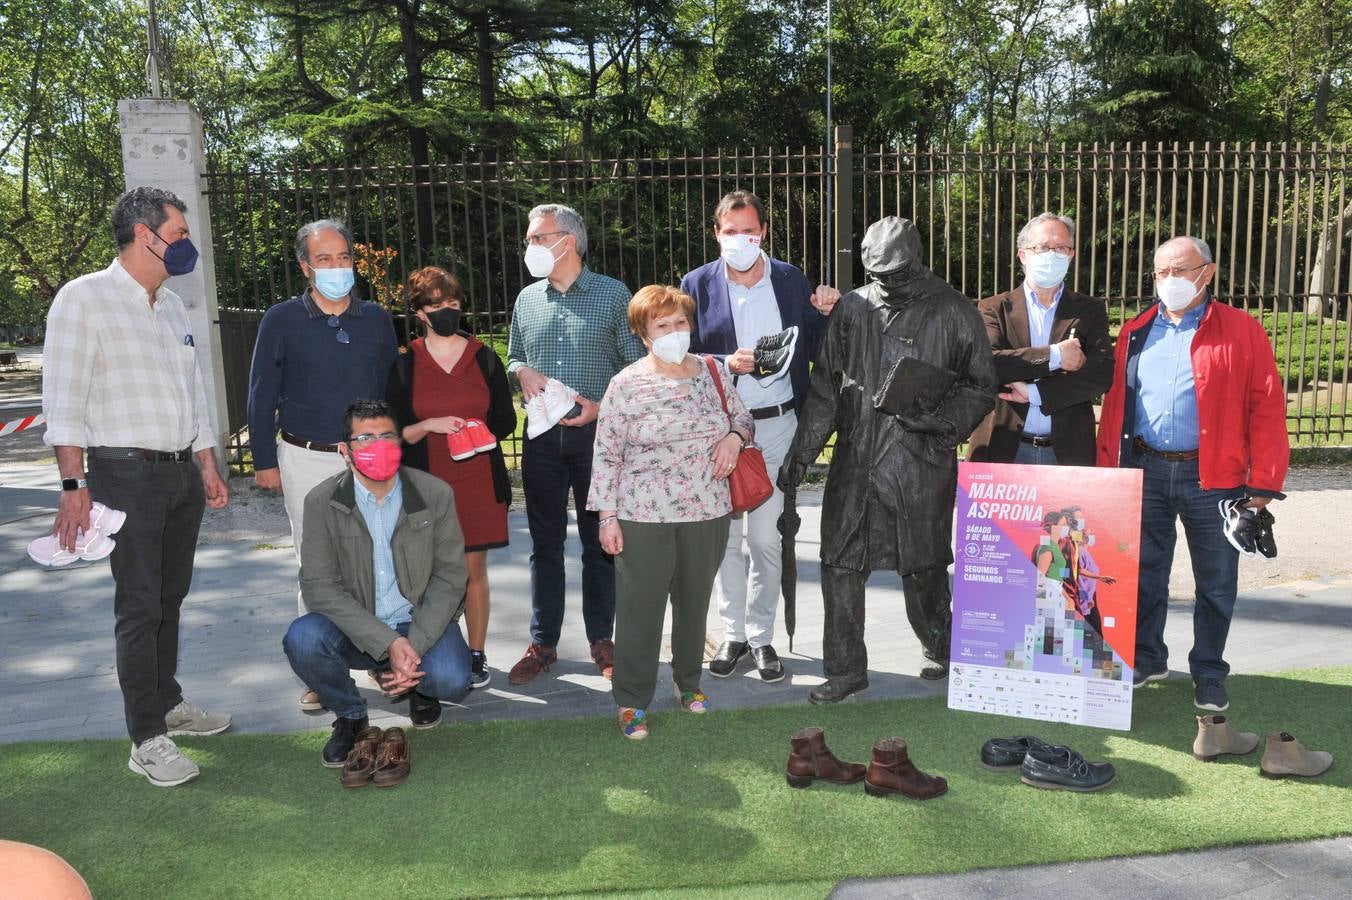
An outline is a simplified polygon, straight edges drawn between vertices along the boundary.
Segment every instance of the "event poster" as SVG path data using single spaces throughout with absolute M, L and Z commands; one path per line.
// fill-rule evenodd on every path
M 1140 524 L 1141 471 L 1131 469 L 963 463 L 958 476 L 949 708 L 1125 730 L 1130 730 Z

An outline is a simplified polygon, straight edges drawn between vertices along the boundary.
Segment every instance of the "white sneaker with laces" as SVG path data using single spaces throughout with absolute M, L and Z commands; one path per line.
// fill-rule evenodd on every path
M 231 717 L 224 714 L 208 713 L 183 700 L 166 714 L 165 720 L 169 736 L 206 736 L 218 734 L 229 728 L 231 724 Z
M 182 754 L 172 740 L 167 735 L 160 735 L 133 746 L 129 761 L 129 769 L 146 777 L 153 786 L 168 787 L 180 785 L 196 778 L 200 773 L 198 766 Z

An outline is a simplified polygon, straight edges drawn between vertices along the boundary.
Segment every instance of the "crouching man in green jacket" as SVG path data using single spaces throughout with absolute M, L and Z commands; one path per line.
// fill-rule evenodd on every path
M 293 621 L 282 643 L 293 670 L 337 717 L 323 753 L 323 765 L 341 768 L 359 733 L 368 725 L 365 699 L 359 693 L 348 669 L 377 670 L 385 694 L 409 699 L 409 716 L 415 728 L 435 727 L 441 716 L 440 700 L 460 701 L 470 688 L 470 654 L 457 623 L 462 610 L 467 574 L 461 532 L 450 486 L 432 475 L 400 466 L 400 429 L 393 409 L 384 401 L 360 400 L 347 408 L 339 451 L 350 468 L 321 482 L 306 496 L 300 579 L 302 596 L 309 613 Z

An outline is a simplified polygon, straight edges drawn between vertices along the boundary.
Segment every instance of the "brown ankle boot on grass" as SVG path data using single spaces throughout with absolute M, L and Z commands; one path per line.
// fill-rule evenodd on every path
M 807 788 L 814 780 L 819 779 L 836 784 L 855 784 L 866 776 L 866 767 L 860 764 L 840 762 L 826 745 L 823 729 L 815 727 L 808 727 L 796 731 L 791 738 L 791 753 L 786 766 L 786 778 L 789 785 L 796 788 Z

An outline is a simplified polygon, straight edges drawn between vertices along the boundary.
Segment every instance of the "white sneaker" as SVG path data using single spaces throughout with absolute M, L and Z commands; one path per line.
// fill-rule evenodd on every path
M 193 706 L 184 699 L 166 714 L 165 720 L 169 736 L 187 735 L 192 736 L 206 736 L 218 734 L 229 728 L 231 724 L 231 717 L 224 714 L 209 713 Z
M 151 784 L 160 787 L 167 787 L 180 785 L 196 778 L 200 773 L 198 766 L 182 754 L 172 740 L 167 735 L 159 735 L 134 746 L 129 759 L 129 769 L 145 776 Z

